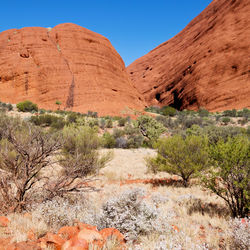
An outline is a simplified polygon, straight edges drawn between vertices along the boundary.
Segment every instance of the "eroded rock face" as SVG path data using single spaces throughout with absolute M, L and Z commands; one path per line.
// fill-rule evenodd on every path
M 40 108 L 53 109 L 57 109 L 56 100 L 62 101 L 61 109 L 85 112 L 89 110 L 96 111 L 100 114 L 119 115 L 121 110 L 127 107 L 134 109 L 141 110 L 145 107 L 144 102 L 141 96 L 131 83 L 125 69 L 124 62 L 108 40 L 104 37 L 96 33 L 74 24 L 62 24 L 52 28 L 42 28 L 36 27 L 8 30 L 0 33 L 0 100 L 5 102 L 16 103 L 28 99 L 38 104 Z
M 250 45 L 249 41 L 250 37 L 250 4 L 249 0 L 214 0 L 204 11 L 189 24 L 186 28 L 173 38 L 157 47 L 146 55 L 133 62 L 127 69 L 134 86 L 143 94 L 148 105 L 170 105 L 178 109 L 196 109 L 204 107 L 211 111 L 219 111 L 227 109 L 250 107 Z

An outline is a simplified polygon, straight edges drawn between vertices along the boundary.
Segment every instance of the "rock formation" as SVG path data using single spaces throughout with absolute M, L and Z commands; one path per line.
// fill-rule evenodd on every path
M 104 37 L 96 33 L 74 24 L 61 24 L 53 28 L 44 28 L 34 27 L 8 30 L 0 33 L 0 100 L 5 102 L 16 103 L 28 99 L 38 104 L 40 108 L 53 109 L 57 109 L 56 100 L 62 102 L 61 109 L 71 110 L 80 112 L 95 111 L 103 115 L 120 115 L 120 111 L 124 110 L 127 107 L 133 109 L 142 110 L 145 105 L 142 97 L 134 87 L 130 81 L 125 69 L 124 62 L 108 40 Z
M 246 107 L 250 107 L 250 41 L 250 4 L 249 0 L 214 0 L 200 15 L 190 22 L 186 28 L 173 38 L 159 46 L 144 56 L 138 59 L 129 66 L 127 70 L 134 85 L 144 97 L 148 105 L 157 105 L 161 106 L 168 105 L 172 106 L 178 109 L 196 109 L 203 107 L 211 111 L 217 111 L 235 108 L 238 109 Z

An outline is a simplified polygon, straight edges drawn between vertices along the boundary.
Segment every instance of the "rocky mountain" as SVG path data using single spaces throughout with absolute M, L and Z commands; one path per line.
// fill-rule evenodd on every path
M 200 15 L 190 22 L 186 28 L 177 35 L 168 41 L 160 45 L 144 56 L 138 59 L 129 66 L 127 70 L 134 85 L 144 97 L 148 105 L 170 105 L 178 109 L 196 109 L 203 107 L 211 111 L 217 111 L 235 108 L 238 109 L 246 107 L 250 107 L 250 0 L 214 0 Z
M 74 24 L 66 23 L 68 24 L 61 24 L 53 28 L 46 28 L 34 27 L 8 30 L 0 33 L 0 100 L 5 102 L 16 103 L 28 99 L 38 104 L 40 108 L 53 109 L 57 109 L 56 100 L 61 101 L 61 109 L 85 112 L 91 110 L 103 115 L 120 115 L 120 112 L 126 108 L 142 110 L 145 106 L 143 98 L 133 86 L 127 74 L 123 60 L 112 46 L 108 39 L 96 33 Z

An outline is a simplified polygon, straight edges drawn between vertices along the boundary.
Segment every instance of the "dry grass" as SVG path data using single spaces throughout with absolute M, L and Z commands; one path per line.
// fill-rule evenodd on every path
M 169 218 L 169 224 L 177 227 L 180 232 L 170 232 L 164 235 L 164 241 L 160 235 L 154 234 L 146 236 L 141 236 L 138 240 L 138 246 L 131 249 L 155 249 L 155 245 L 165 241 L 169 244 L 173 238 L 185 246 L 185 249 L 199 249 L 195 246 L 200 246 L 204 243 L 208 244 L 209 249 L 229 249 L 229 243 L 230 239 L 228 235 L 229 226 L 228 217 L 217 215 L 216 212 L 211 215 L 206 209 L 208 204 L 216 204 L 215 208 L 210 209 L 222 208 L 227 211 L 223 201 L 219 198 L 197 185 L 193 185 L 187 188 L 181 187 L 162 186 L 154 187 L 149 184 L 140 184 L 120 185 L 120 180 L 129 179 L 135 179 L 169 177 L 171 176 L 163 173 L 155 175 L 148 173 L 144 157 L 155 155 L 155 151 L 150 149 L 136 149 L 132 150 L 124 149 L 113 149 L 114 157 L 101 172 L 99 177 L 99 181 L 93 182 L 96 187 L 101 188 L 99 192 L 91 192 L 86 194 L 86 197 L 94 207 L 98 210 L 107 199 L 118 195 L 127 189 L 131 189 L 135 187 L 142 187 L 146 189 L 148 197 L 157 192 L 163 196 L 168 197 L 167 201 L 158 206 L 163 212 L 173 214 Z M 8 215 L 11 221 L 10 228 L 14 236 L 14 241 L 21 241 L 27 239 L 27 231 L 32 230 L 38 237 L 50 229 L 41 221 L 36 221 L 30 217 L 24 217 L 21 215 Z M 115 241 L 110 239 L 104 249 L 118 249 Z M 185 202 L 185 196 L 195 198 L 187 198 Z M 102 152 L 106 152 L 110 150 L 102 150 Z M 201 208 L 204 204 L 205 208 Z M 94 248 L 89 249 L 94 250 Z

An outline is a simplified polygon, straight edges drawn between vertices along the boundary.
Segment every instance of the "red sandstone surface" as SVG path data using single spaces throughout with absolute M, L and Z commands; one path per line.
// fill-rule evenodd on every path
M 116 240 L 119 245 L 121 250 L 126 249 L 124 237 L 117 229 L 113 228 L 105 228 L 99 231 L 94 226 L 82 223 L 79 223 L 75 226 L 67 226 L 63 227 L 59 230 L 57 234 L 49 232 L 42 238 L 37 238 L 35 234 L 33 233 L 32 237 L 29 237 L 30 233 L 28 233 L 28 237 L 27 241 L 16 243 L 12 243 L 12 239 L 11 235 L 5 238 L 0 238 L 0 250 L 39 250 L 51 248 L 51 249 L 64 250 L 86 250 L 90 249 L 90 246 L 95 249 L 103 249 L 106 242 L 112 238 Z M 8 220 L 7 218 L 2 217 L 2 219 Z M 6 235 L 9 233 L 6 230 Z
M 120 115 L 120 111 L 124 110 L 127 107 L 133 109 L 142 110 L 145 106 L 143 98 L 133 86 L 127 74 L 123 60 L 112 46 L 108 39 L 96 33 L 74 24 L 61 24 L 53 28 L 46 28 L 34 27 L 8 30 L 0 33 L 0 100 L 4 102 L 17 103 L 24 100 L 30 100 L 38 104 L 40 108 L 53 109 L 57 109 L 56 100 L 62 101 L 61 109 L 71 110 L 80 112 L 95 111 L 103 115 Z
M 138 59 L 129 66 L 127 70 L 134 85 L 144 97 L 148 105 L 170 105 L 178 109 L 196 109 L 203 107 L 211 111 L 218 111 L 235 108 L 240 109 L 246 107 L 250 108 L 250 0 L 214 0 L 200 15 L 190 22 L 186 28 L 173 38 L 159 46 L 144 56 Z

